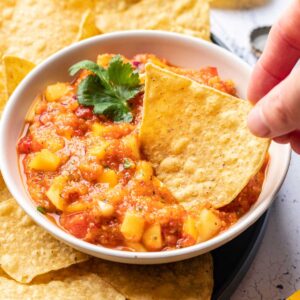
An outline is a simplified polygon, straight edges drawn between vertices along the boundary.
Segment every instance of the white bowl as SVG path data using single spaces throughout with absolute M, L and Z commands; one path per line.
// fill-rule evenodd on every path
M 5 181 L 10 191 L 19 204 L 34 221 L 58 239 L 83 252 L 105 259 L 114 261 L 139 264 L 152 264 L 176 261 L 186 259 L 212 250 L 228 242 L 245 230 L 259 218 L 271 204 L 274 197 L 285 177 L 289 164 L 291 151 L 289 146 L 272 143 L 269 151 L 271 158 L 266 178 L 259 199 L 245 215 L 235 224 L 226 231 L 207 241 L 187 248 L 162 252 L 147 252 L 143 253 L 114 250 L 88 243 L 76 238 L 62 230 L 37 211 L 35 206 L 24 187 L 19 171 L 16 145 L 24 125 L 24 118 L 29 107 L 36 95 L 42 91 L 48 84 L 60 81 L 69 81 L 68 67 L 83 59 L 95 60 L 98 53 L 120 53 L 126 56 L 131 57 L 138 53 L 153 53 L 176 65 L 195 69 L 205 66 L 216 66 L 222 78 L 232 79 L 236 84 L 240 97 L 246 97 L 246 89 L 251 70 L 247 64 L 229 52 L 211 43 L 194 38 L 178 34 L 159 31 L 128 31 L 101 35 L 70 46 L 55 54 L 36 67 L 21 83 L 10 98 L 2 116 L 0 134 L 0 154 L 1 170 Z

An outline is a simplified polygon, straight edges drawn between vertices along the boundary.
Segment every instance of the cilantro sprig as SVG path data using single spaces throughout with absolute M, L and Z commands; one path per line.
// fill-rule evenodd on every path
M 90 71 L 94 74 L 89 75 L 80 82 L 77 92 L 78 102 L 85 106 L 92 106 L 95 114 L 101 114 L 115 121 L 131 122 L 133 118 L 128 101 L 136 96 L 141 90 L 139 75 L 137 71 L 133 69 L 130 63 L 124 63 L 120 55 L 116 55 L 111 60 L 107 69 L 100 66 L 94 62 L 87 60 L 81 61 L 73 65 L 69 70 L 70 75 L 74 75 L 79 71 L 85 69 Z

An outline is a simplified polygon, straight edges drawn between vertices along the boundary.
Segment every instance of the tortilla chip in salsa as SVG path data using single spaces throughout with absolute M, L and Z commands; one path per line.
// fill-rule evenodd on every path
M 231 96 L 159 67 L 153 64 L 147 64 L 146 69 L 145 93 L 143 108 L 143 117 L 140 130 L 141 147 L 147 159 L 153 164 L 158 178 L 165 184 L 184 207 L 192 207 L 196 205 L 210 203 L 214 208 L 219 208 L 231 202 L 241 191 L 262 166 L 269 146 L 269 140 L 255 137 L 248 129 L 246 122 L 247 116 L 252 107 L 250 102 Z

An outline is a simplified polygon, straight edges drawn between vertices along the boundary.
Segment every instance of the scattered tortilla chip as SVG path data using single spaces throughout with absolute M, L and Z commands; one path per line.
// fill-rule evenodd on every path
M 8 35 L 9 37 L 9 30 L 8 25 L 13 15 L 15 5 L 17 0 L 1 0 L 0 9 L 0 17 L 1 15 L 0 22 L 0 58 L 1 58 L 3 54 L 6 47 L 6 39 Z
M 88 259 L 88 256 L 75 250 L 68 246 L 58 241 L 31 220 L 16 203 L 13 199 L 0 203 L 0 264 L 2 269 L 13 278 L 20 282 L 27 283 L 31 281 L 35 276 L 46 273 L 50 271 L 57 270 Z
M 14 55 L 27 59 L 35 63 L 39 63 L 50 55 L 74 42 L 78 36 L 80 21 L 84 13 L 89 9 L 93 9 L 94 5 L 94 0 L 71 0 L 67 1 L 49 0 L 23 0 L 16 3 L 13 14 L 4 29 L 7 35 L 3 37 L 5 41 L 5 54 Z
M 6 87 L 5 78 L 3 67 L 0 63 L 0 118 L 3 110 L 7 101 L 8 97 L 7 91 Z
M 9 199 L 12 197 L 9 191 L 6 186 L 1 173 L 0 174 L 0 203 Z
M 35 66 L 36 65 L 29 61 L 16 56 L 4 56 L 3 59 L 4 70 L 5 76 L 6 87 L 8 95 L 9 96 L 10 96 L 18 85 L 23 79 Z
M 269 144 L 269 140 L 255 137 L 249 131 L 246 122 L 247 116 L 252 107 L 250 102 L 236 98 L 161 68 L 149 63 L 146 67 L 146 76 L 143 119 L 141 124 L 140 133 L 142 148 L 146 156 L 153 164 L 159 179 L 164 182 L 178 200 L 187 208 L 204 203 L 208 203 L 217 208 L 221 207 L 231 202 L 241 191 L 262 166 Z
M 130 0 L 116 1 L 105 0 L 96 2 L 96 19 L 97 27 L 103 32 L 109 32 L 119 30 L 146 29 L 157 29 L 177 32 L 195 36 L 208 40 L 210 39 L 209 0 L 177 0 L 173 1 L 155 0 L 151 1 L 147 0 L 137 1 Z
M 78 41 L 97 35 L 101 34 L 100 30 L 96 27 L 95 20 L 95 14 L 90 11 L 92 10 L 87 10 L 89 11 L 86 11 L 82 18 L 79 30 L 77 39 Z
M 95 260 L 91 262 L 93 270 L 103 279 L 121 292 L 127 298 L 131 300 L 180 300 L 184 299 L 193 300 L 206 300 L 211 299 L 213 287 L 213 262 L 210 254 L 204 254 L 204 255 L 184 261 L 170 264 L 156 265 L 127 265 L 108 262 L 101 260 Z
M 29 284 L 22 284 L 17 282 L 0 272 L 0 299 L 7 300 L 28 299 L 36 299 L 51 300 L 55 299 L 72 300 L 74 299 L 79 300 L 125 300 L 125 297 L 98 276 L 90 272 L 83 270 L 79 264 L 65 269 L 53 272 L 37 277 Z
M 211 2 L 211 6 L 216 8 L 220 8 L 225 9 L 223 8 L 229 9 L 248 8 L 254 8 L 252 7 L 263 5 L 270 1 L 268 0 L 212 0 Z

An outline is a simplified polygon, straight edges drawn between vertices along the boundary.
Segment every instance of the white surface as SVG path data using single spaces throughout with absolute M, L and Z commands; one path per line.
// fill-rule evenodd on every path
M 232 298 L 234 300 L 255 300 L 259 299 L 274 300 L 284 299 L 296 290 L 300 289 L 300 156 L 293 155 L 289 172 L 285 182 L 277 196 L 274 204 L 272 208 L 269 222 L 264 239 L 256 257 L 249 271 Z M 291 0 L 274 0 L 268 5 L 262 8 L 244 11 L 213 11 L 212 18 L 213 31 L 222 36 L 234 51 L 238 51 L 238 54 L 252 64 L 255 62 L 254 56 L 250 55 L 249 34 L 252 29 L 258 26 L 269 25 L 275 21 Z
M 272 159 L 269 165 L 269 171 L 264 183 L 263 189 L 258 200 L 247 213 L 235 224 L 227 230 L 210 240 L 187 248 L 161 252 L 136 253 L 111 249 L 90 244 L 74 237 L 62 230 L 37 211 L 22 182 L 18 167 L 18 161 L 15 146 L 21 131 L 26 113 L 35 97 L 48 83 L 63 80 L 69 80 L 68 69 L 74 63 L 84 59 L 95 59 L 99 52 L 120 53 L 130 57 L 137 53 L 153 53 L 165 58 L 172 63 L 186 67 L 195 68 L 205 65 L 217 65 L 221 75 L 235 81 L 240 95 L 244 98 L 251 69 L 247 64 L 229 52 L 208 42 L 202 40 L 173 33 L 141 31 L 133 31 L 131 32 L 117 32 L 92 38 L 66 48 L 52 56 L 36 67 L 21 83 L 14 92 L 2 115 L 0 134 L 0 144 L 7 146 L 0 149 L 1 172 L 10 191 L 19 204 L 33 220 L 54 236 L 79 250 L 98 257 L 114 261 L 139 264 L 150 264 L 177 261 L 195 256 L 209 251 L 229 241 L 251 225 L 269 206 L 286 173 L 290 155 L 290 150 L 288 146 L 272 143 L 270 151 Z

